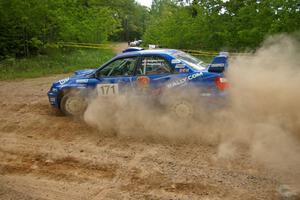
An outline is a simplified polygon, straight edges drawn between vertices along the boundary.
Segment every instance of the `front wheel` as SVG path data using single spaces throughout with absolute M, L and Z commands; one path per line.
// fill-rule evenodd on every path
M 67 115 L 76 116 L 82 116 L 87 107 L 87 103 L 85 98 L 79 94 L 77 93 L 66 93 L 62 98 L 60 103 L 60 107 L 63 113 Z

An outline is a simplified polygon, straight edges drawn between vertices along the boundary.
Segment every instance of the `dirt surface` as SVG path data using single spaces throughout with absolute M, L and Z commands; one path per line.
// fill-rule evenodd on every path
M 116 43 L 111 45 L 114 51 L 114 52 L 119 53 L 121 53 L 124 49 L 128 48 L 128 43 L 124 42 L 126 43 Z
M 168 199 L 200 199 L 207 200 L 230 199 L 255 199 L 274 200 L 279 199 L 276 190 L 279 184 L 275 176 L 260 165 L 250 160 L 246 152 L 241 151 L 236 158 L 229 160 L 216 159 L 217 155 L 217 147 L 206 143 L 180 142 L 172 142 L 165 140 L 152 140 L 148 138 L 142 138 L 122 136 L 107 131 L 101 132 L 88 126 L 84 122 L 61 115 L 50 107 L 46 94 L 51 83 L 55 80 L 65 77 L 67 75 L 58 75 L 49 77 L 14 81 L 1 81 L 0 94 L 0 199 L 16 199 L 20 200 L 47 199 L 75 199 Z
M 1 110 L 0 115 L 0 175 L 0 199 L 274 199 L 278 199 L 276 193 L 277 181 L 261 167 L 247 159 L 248 155 L 241 152 L 237 159 L 229 161 L 222 161 L 214 159 L 217 152 L 216 147 L 207 144 L 179 143 L 171 143 L 167 141 L 153 141 L 148 139 L 119 136 L 108 132 L 100 132 L 89 127 L 83 122 L 59 115 L 49 106 L 46 93 L 51 82 L 64 76 L 64 75 L 50 77 L 13 81 L 1 82 L 0 93 Z

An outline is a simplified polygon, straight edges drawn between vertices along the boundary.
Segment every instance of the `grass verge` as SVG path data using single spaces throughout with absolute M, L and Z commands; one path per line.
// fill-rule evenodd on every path
M 84 49 L 62 48 L 58 49 L 54 48 L 52 49 L 47 49 L 44 54 L 22 59 L 17 59 L 11 58 L 4 60 L 0 62 L 0 80 L 8 80 L 20 78 L 31 78 L 45 76 L 53 74 L 66 73 L 72 72 L 79 69 L 90 68 L 94 68 L 98 67 L 102 64 L 107 61 L 114 56 L 113 51 L 108 49 Z
M 109 49 L 91 49 L 69 48 L 48 48 L 43 54 L 27 58 L 19 59 L 11 58 L 4 60 L 0 62 L 0 80 L 11 80 L 21 78 L 31 78 L 51 75 L 53 74 L 57 74 L 73 72 L 79 69 L 90 68 L 94 68 L 98 67 L 102 64 L 107 61 L 115 55 L 113 51 Z M 205 62 L 210 63 L 213 57 L 211 56 L 196 56 Z
M 214 57 L 215 56 L 194 56 L 205 62 L 206 63 L 211 63 Z

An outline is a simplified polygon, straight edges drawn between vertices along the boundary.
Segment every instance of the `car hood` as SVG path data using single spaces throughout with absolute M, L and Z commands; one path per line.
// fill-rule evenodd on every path
M 78 70 L 74 72 L 75 76 L 82 76 L 90 74 L 96 70 L 94 69 L 84 69 L 82 70 Z

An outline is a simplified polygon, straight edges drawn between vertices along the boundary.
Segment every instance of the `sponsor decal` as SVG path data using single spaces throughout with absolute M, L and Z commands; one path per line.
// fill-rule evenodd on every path
M 64 78 L 66 79 L 59 80 L 60 85 L 62 85 L 69 81 L 69 78 Z
M 69 85 L 71 87 L 82 88 L 86 88 L 87 87 L 86 84 L 78 84 L 74 83 Z
M 185 68 L 181 69 L 179 69 L 179 72 L 184 73 L 190 72 L 189 71 L 189 69 Z
M 214 63 L 216 64 L 211 64 L 211 67 L 224 67 L 226 65 L 223 63 Z
M 50 97 L 49 100 L 51 102 L 55 102 L 56 99 L 54 97 Z
M 178 69 L 183 68 L 186 66 L 183 64 L 177 64 L 176 63 L 175 68 L 180 68 Z
M 181 79 L 178 79 L 173 81 L 169 83 L 168 83 L 166 87 L 169 88 L 170 88 L 182 85 L 188 82 L 189 81 L 190 81 L 201 76 L 203 76 L 203 73 L 201 72 L 197 72 L 199 73 L 195 73 Z
M 146 76 L 139 76 L 137 79 L 137 90 L 141 92 L 148 92 L 150 83 L 150 78 Z
M 139 89 L 144 89 L 149 87 L 150 81 L 149 77 L 145 76 L 139 76 L 137 79 L 137 85 Z
M 190 74 L 187 78 L 189 79 L 187 80 L 192 80 L 198 77 L 203 76 L 203 73 L 201 72 L 197 72 L 199 73 L 195 73 L 191 75 Z
M 150 59 L 152 60 L 148 59 L 144 59 L 142 62 L 143 64 L 147 62 L 147 63 L 151 63 L 164 62 L 164 60 L 162 59 Z
M 176 80 L 168 84 L 167 83 L 167 88 L 170 88 L 185 84 L 187 81 L 187 77 L 184 77 L 186 78 Z
M 79 79 L 75 81 L 77 82 L 75 83 L 88 83 L 88 79 Z

